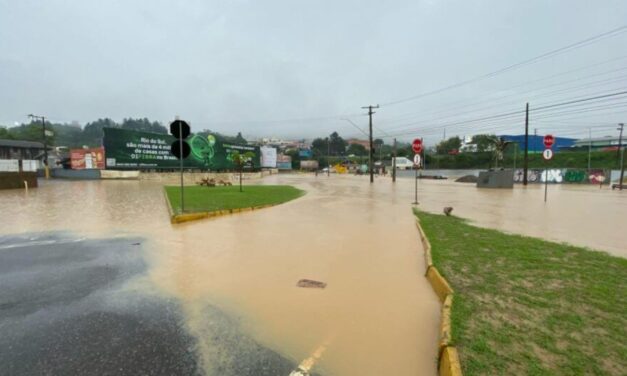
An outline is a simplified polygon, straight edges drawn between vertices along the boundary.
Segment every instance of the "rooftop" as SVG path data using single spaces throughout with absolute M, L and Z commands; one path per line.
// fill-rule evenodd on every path
M 10 147 L 23 148 L 38 148 L 43 149 L 43 143 L 34 141 L 15 140 L 7 139 L 0 139 L 0 146 Z

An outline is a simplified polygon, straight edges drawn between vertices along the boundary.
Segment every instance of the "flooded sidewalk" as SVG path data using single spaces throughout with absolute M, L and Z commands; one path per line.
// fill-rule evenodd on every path
M 627 193 L 605 187 L 601 189 L 595 185 L 561 184 L 549 184 L 547 203 L 544 202 L 544 184 L 531 184 L 525 187 L 517 183 L 513 189 L 480 189 L 471 183 L 456 183 L 451 180 L 430 180 L 424 179 L 418 181 L 418 198 L 421 208 L 430 212 L 442 213 L 443 207 L 450 206 L 454 208 L 453 215 L 468 219 L 475 225 L 502 230 L 511 233 L 536 237 L 558 242 L 562 242 L 608 252 L 614 256 L 627 257 L 627 234 L 624 230 L 627 218 Z M 413 179 L 398 179 L 402 193 L 405 198 L 413 201 L 414 193 Z
M 435 373 L 439 302 L 424 277 L 423 254 L 403 185 L 371 184 L 356 176 L 300 176 L 275 176 L 264 179 L 262 184 L 292 184 L 308 192 L 304 197 L 269 209 L 173 226 L 169 223 L 161 186 L 152 182 L 138 181 L 44 182 L 38 190 L 0 192 L 0 208 L 10 221 L 3 221 L 2 233 L 69 231 L 79 236 L 94 237 L 139 236 L 148 240 L 142 245 L 147 266 L 144 280 L 131 286 L 133 290 L 175 299 L 180 306 L 185 330 L 196 340 L 195 350 L 201 367 L 208 375 L 232 374 L 239 358 L 250 358 L 251 354 L 238 353 L 231 344 L 242 340 L 216 330 L 216 321 L 228 322 L 256 343 L 297 364 L 308 358 L 314 359 L 314 373 L 324 375 L 429 375 Z M 328 285 L 323 289 L 305 289 L 295 286 L 300 279 L 323 281 Z

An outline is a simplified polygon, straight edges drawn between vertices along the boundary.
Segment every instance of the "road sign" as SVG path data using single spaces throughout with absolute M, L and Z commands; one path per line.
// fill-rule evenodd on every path
M 190 134 L 190 127 L 188 123 L 182 120 L 174 120 L 170 125 L 170 132 L 175 138 L 180 139 L 186 139 Z
M 421 166 L 421 158 L 420 154 L 415 154 L 413 161 L 414 162 L 414 166 L 419 167 Z
M 545 147 L 550 149 L 553 145 L 555 141 L 553 135 L 547 134 L 549 135 L 545 135 L 543 140 Z
M 422 139 L 414 139 L 413 143 L 412 144 L 412 149 L 415 153 L 420 154 L 422 151 L 423 146 L 422 143 Z
M 543 157 L 545 160 L 549 160 L 552 159 L 553 155 L 553 154 L 552 150 L 547 148 L 548 149 L 545 149 L 543 153 Z

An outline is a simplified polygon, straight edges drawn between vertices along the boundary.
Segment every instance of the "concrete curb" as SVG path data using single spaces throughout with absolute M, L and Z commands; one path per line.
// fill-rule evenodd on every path
M 164 187 L 163 192 L 171 223 L 175 224 L 197 220 L 207 218 L 211 218 L 225 215 L 250 211 L 266 208 L 278 205 L 279 204 L 269 204 L 251 207 L 238 208 L 222 210 L 198 212 L 179 214 L 174 214 L 167 192 Z
M 432 261 L 430 242 L 421 226 L 418 218 L 416 218 L 416 225 L 419 231 L 425 254 L 425 260 L 427 269 L 425 274 L 435 292 L 442 303 L 440 328 L 438 348 L 438 372 L 440 376 L 462 376 L 461 366 L 456 348 L 452 345 L 451 324 L 451 310 L 453 302 L 453 291 L 448 282 L 440 273 Z
M 171 215 L 170 219 L 172 224 L 176 224 L 186 222 L 207 218 L 211 218 L 221 216 L 255 210 L 276 206 L 276 204 L 268 204 L 264 205 L 251 207 L 238 208 L 222 210 L 200 212 L 188 213 L 181 214 L 175 215 Z

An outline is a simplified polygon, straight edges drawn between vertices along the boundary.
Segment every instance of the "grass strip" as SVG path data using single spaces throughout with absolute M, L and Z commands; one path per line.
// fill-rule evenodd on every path
M 234 186 L 218 187 L 192 186 L 184 188 L 185 213 L 200 212 L 209 212 L 219 210 L 227 210 L 231 209 L 253 207 L 265 205 L 274 205 L 286 202 L 297 198 L 303 195 L 304 191 L 291 186 L 283 185 L 247 185 L 243 187 L 243 192 L 239 192 L 239 186 Z M 176 186 L 166 186 L 165 189 L 174 213 L 181 214 L 180 191 L 180 187 Z
M 464 375 L 624 375 L 627 368 L 627 260 L 584 248 L 472 226 L 463 219 L 415 211 L 431 244 L 433 262 L 451 285 L 455 293 L 451 316 L 453 343 L 458 349 Z

